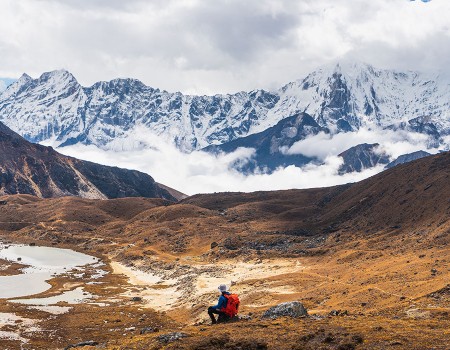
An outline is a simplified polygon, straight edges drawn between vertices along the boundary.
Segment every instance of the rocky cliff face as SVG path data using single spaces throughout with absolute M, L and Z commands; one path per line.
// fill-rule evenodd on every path
M 450 91 L 448 80 L 438 75 L 428 76 L 414 72 L 400 72 L 376 69 L 366 64 L 346 63 L 321 68 L 304 78 L 288 84 L 276 91 L 257 90 L 229 95 L 195 96 L 172 93 L 149 87 L 135 79 L 118 79 L 107 82 L 99 82 L 90 87 L 82 87 L 68 71 L 56 71 L 42 74 L 37 80 L 25 75 L 0 94 L 0 120 L 32 142 L 51 140 L 62 146 L 78 143 L 93 144 L 105 149 L 134 149 L 146 147 L 146 143 L 135 137 L 136 133 L 143 133 L 149 137 L 156 135 L 176 144 L 182 151 L 188 152 L 209 146 L 221 144 L 266 130 L 286 118 L 302 112 L 308 113 L 320 127 L 329 129 L 333 133 L 358 130 L 362 126 L 375 125 L 384 128 L 413 130 L 429 135 L 433 145 L 443 143 L 441 136 L 450 134 L 450 119 L 448 115 L 450 104 Z
M 360 172 L 366 169 L 371 168 L 379 164 L 385 164 L 389 163 L 389 157 L 378 149 L 379 144 L 367 144 L 365 143 L 352 147 L 338 155 L 343 158 L 344 163 L 339 167 L 339 173 L 342 174 L 352 172 Z
M 316 135 L 320 132 L 329 133 L 329 130 L 320 126 L 311 116 L 305 113 L 300 113 L 293 116 L 283 119 L 274 126 L 262 132 L 258 133 L 219 145 L 214 145 L 206 147 L 204 151 L 215 153 L 221 152 L 228 153 L 235 151 L 240 147 L 251 148 L 255 150 L 253 157 L 246 164 L 236 164 L 236 168 L 245 171 L 252 171 L 258 168 L 267 172 L 273 171 L 278 167 L 285 167 L 291 165 L 302 166 L 314 160 L 301 154 L 287 154 L 286 151 L 296 142 L 304 139 L 309 136 Z
M 40 197 L 80 196 L 86 198 L 95 198 L 99 199 L 129 197 L 147 197 L 164 198 L 170 200 L 176 200 L 168 191 L 159 187 L 149 175 L 136 171 L 105 166 L 64 156 L 58 153 L 52 148 L 30 143 L 0 123 L 0 195 L 11 194 L 30 194 Z

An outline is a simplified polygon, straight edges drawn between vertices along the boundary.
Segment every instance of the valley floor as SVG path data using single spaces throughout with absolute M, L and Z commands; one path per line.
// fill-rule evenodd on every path
M 16 339 L 2 339 L 2 349 L 63 349 L 68 345 L 93 340 L 103 349 L 361 349 L 448 349 L 450 345 L 450 298 L 448 249 L 435 250 L 430 254 L 418 252 L 399 254 L 354 249 L 341 251 L 325 257 L 262 258 L 257 256 L 235 259 L 222 258 L 217 261 L 206 261 L 199 255 L 172 256 L 167 254 L 153 256 L 149 265 L 128 260 L 116 261 L 113 254 L 103 257 L 108 263 L 104 268 L 108 273 L 99 279 L 66 275 L 51 280 L 52 288 L 38 297 L 46 297 L 81 288 L 92 297 L 79 304 L 58 303 L 58 307 L 70 307 L 68 312 L 54 313 L 2 300 L 0 304 L 0 336 L 13 333 L 17 335 Z M 232 291 L 239 293 L 242 303 L 241 314 L 245 318 L 235 323 L 210 326 L 206 312 L 207 307 L 217 300 L 216 286 L 221 283 L 233 284 Z M 272 320 L 261 319 L 262 312 L 276 303 L 300 300 L 308 310 L 310 316 L 298 319 L 282 318 Z M 19 321 L 1 323 L 2 315 L 14 315 Z M 2 261 L 5 271 L 16 272 Z

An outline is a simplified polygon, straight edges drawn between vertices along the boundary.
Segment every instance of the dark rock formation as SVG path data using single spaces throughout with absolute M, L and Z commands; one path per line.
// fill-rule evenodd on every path
M 339 174 L 343 174 L 351 172 L 360 172 L 365 169 L 373 167 L 379 164 L 385 164 L 389 162 L 389 157 L 385 154 L 381 152 L 377 152 L 378 144 L 369 144 L 365 143 L 352 147 L 338 155 L 343 158 L 344 162 L 339 169 Z
M 64 348 L 64 350 L 68 350 L 73 348 L 89 346 L 97 346 L 99 343 L 95 341 L 85 341 L 75 344 L 68 345 L 68 346 Z
M 328 129 L 322 127 L 309 115 L 305 113 L 299 113 L 282 120 L 274 126 L 262 132 L 245 137 L 220 145 L 206 147 L 204 151 L 215 153 L 223 152 L 228 153 L 232 152 L 240 148 L 250 148 L 255 149 L 255 154 L 249 162 L 242 164 L 235 164 L 236 168 L 245 172 L 254 170 L 257 168 L 270 172 L 281 166 L 284 167 L 291 165 L 301 166 L 310 162 L 315 159 L 299 154 L 287 154 L 286 151 L 296 142 L 321 132 L 329 133 Z
M 419 151 L 415 152 L 399 156 L 399 157 L 385 166 L 386 169 L 388 169 L 398 165 L 413 161 L 431 155 L 430 153 L 423 151 Z

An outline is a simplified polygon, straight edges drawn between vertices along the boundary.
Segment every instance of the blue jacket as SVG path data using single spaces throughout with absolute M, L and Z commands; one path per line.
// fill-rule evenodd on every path
M 227 305 L 228 300 L 227 299 L 224 295 L 224 294 L 228 295 L 232 294 L 228 292 L 224 292 L 219 298 L 218 300 L 218 304 L 214 306 L 211 307 L 217 310 L 219 310 L 226 307 Z

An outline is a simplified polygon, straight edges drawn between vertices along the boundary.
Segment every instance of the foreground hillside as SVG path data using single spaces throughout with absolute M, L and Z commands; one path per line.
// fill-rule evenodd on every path
M 73 248 L 104 258 L 109 274 L 93 285 L 77 278 L 53 279 L 50 294 L 84 285 L 85 291 L 97 296 L 96 302 L 76 305 L 67 313 L 49 317 L 41 313 L 0 300 L 0 313 L 10 310 L 40 321 L 41 328 L 53 330 L 49 337 L 39 333 L 29 336 L 28 348 L 58 348 L 92 339 L 99 343 L 99 348 L 116 349 L 373 349 L 448 349 L 450 345 L 450 268 L 449 264 L 450 248 L 450 152 L 398 166 L 359 183 L 320 189 L 248 193 L 219 193 L 189 197 L 176 204 L 162 199 L 127 198 L 104 201 L 75 198 L 40 199 L 31 195 L 0 196 L 0 233 L 5 240 Z M 247 318 L 235 323 L 209 327 L 205 309 L 217 300 L 216 288 L 219 283 L 233 284 L 232 289 L 240 294 L 242 303 L 241 314 Z M 262 313 L 274 304 L 300 300 L 310 312 L 307 318 L 261 319 Z M 165 341 L 164 335 L 179 331 L 187 337 Z M 11 349 L 19 348 L 17 341 L 8 342 Z

